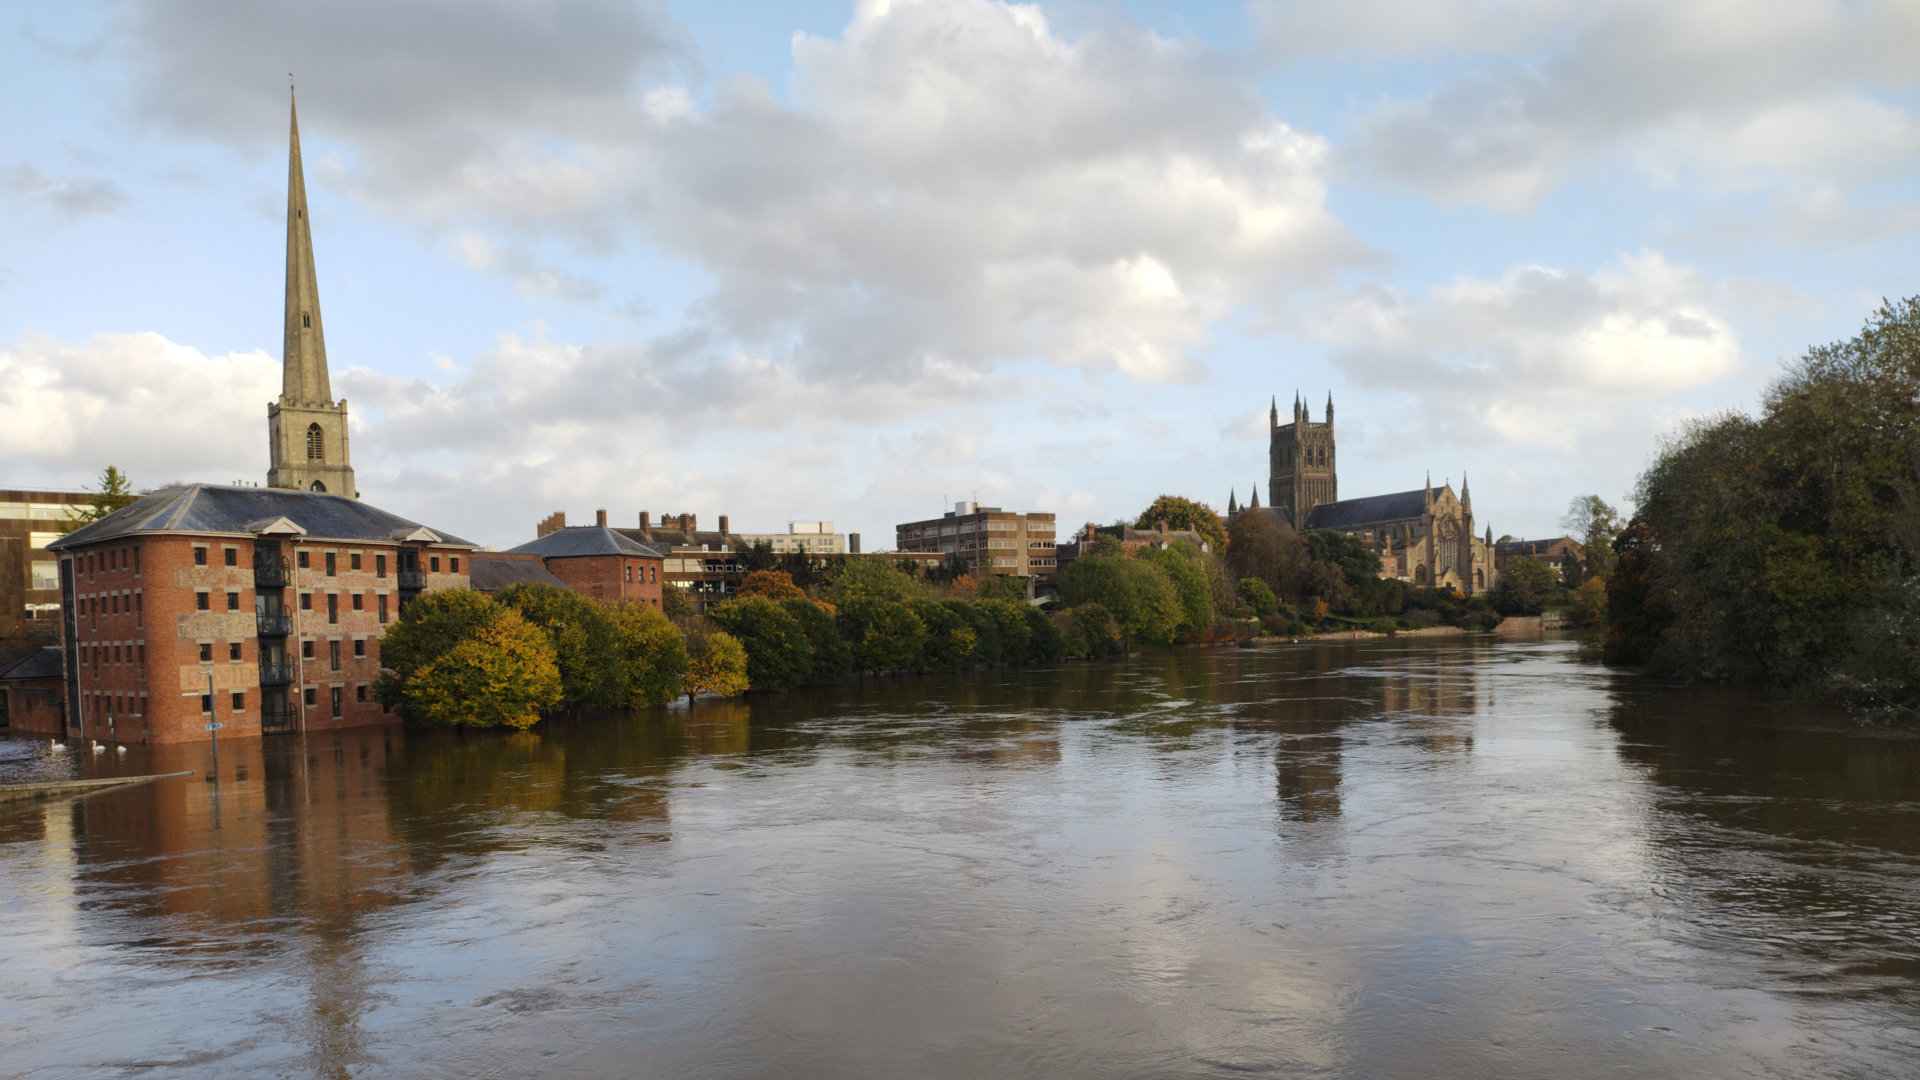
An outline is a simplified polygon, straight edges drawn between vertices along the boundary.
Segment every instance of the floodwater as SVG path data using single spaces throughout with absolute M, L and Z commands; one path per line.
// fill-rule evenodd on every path
M 1199 1077 L 1877 1077 L 1920 1073 L 1920 741 L 1880 736 L 1743 693 L 1651 684 L 1580 662 L 1569 643 L 1398 639 L 1135 657 L 1131 662 L 900 680 L 505 734 L 366 732 L 222 744 L 220 784 L 194 777 L 59 802 L 0 805 L 0 1077 Z M 206 747 L 51 756 L 45 741 L 0 740 L 0 778 L 208 768 Z

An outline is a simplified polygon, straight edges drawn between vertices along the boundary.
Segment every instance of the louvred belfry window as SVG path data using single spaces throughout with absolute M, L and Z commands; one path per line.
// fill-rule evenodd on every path
M 324 460 L 324 435 L 320 426 L 316 423 L 312 423 L 307 430 L 307 457 L 311 460 Z

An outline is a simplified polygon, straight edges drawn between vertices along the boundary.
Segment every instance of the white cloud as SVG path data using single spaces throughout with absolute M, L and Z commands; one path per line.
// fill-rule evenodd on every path
M 21 163 L 0 170 L 0 189 L 70 219 L 112 217 L 126 205 L 127 197 L 119 185 L 108 179 L 97 177 L 64 177 L 52 176 L 29 164 Z
M 181 479 L 222 482 L 243 477 L 256 480 L 266 468 L 266 404 L 279 394 L 280 364 L 260 351 L 209 355 L 151 333 L 102 334 L 76 345 L 33 334 L 0 351 L 0 470 L 13 477 L 91 476 L 110 463 L 118 466 L 141 488 Z
M 1415 394 L 1429 430 L 1461 443 L 1571 448 L 1592 431 L 1610 424 L 1613 411 L 1653 403 L 1737 373 L 1741 353 L 1732 328 L 1712 309 L 1713 287 L 1690 269 L 1673 265 L 1657 253 L 1641 252 L 1589 273 L 1527 265 L 1511 268 L 1496 280 L 1460 278 L 1415 299 L 1383 288 L 1357 291 L 1319 318 L 1314 332 L 1334 345 L 1333 363 L 1361 388 Z

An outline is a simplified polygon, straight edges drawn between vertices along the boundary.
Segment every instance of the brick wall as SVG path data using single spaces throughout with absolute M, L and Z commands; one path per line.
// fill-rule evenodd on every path
M 648 604 L 658 609 L 662 600 L 661 582 L 664 560 L 615 555 L 558 557 L 544 559 L 544 565 L 571 590 L 594 599 L 610 602 L 625 600 Z

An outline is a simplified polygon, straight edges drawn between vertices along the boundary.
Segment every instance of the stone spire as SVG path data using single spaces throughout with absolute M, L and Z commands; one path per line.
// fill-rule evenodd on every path
M 332 401 L 306 197 L 297 119 L 297 107 L 291 107 L 287 226 L 285 319 L 282 404 L 303 405 L 332 405 Z
M 1248 509 L 1256 509 L 1260 507 L 1258 486 L 1257 483 L 1252 488 L 1249 502 L 1247 505 Z
M 1231 488 L 1228 504 L 1228 513 L 1230 517 L 1238 512 L 1238 507 L 1236 499 L 1236 492 Z
M 1460 495 L 1460 499 L 1463 509 L 1469 513 L 1471 512 L 1471 501 L 1469 485 L 1467 473 L 1463 471 L 1463 482 Z
M 358 496 L 349 450 L 347 401 L 332 399 L 321 317 L 296 113 L 290 101 L 290 151 L 288 193 L 283 391 L 278 401 L 268 404 L 270 451 L 269 486 L 351 497 Z
M 1327 424 L 1332 425 L 1334 418 L 1334 407 L 1331 392 L 1329 392 L 1326 405 L 1325 414 Z
M 1426 475 L 1425 482 L 1423 488 L 1423 497 L 1425 510 L 1431 512 L 1434 506 L 1433 491 L 1431 484 L 1430 470 Z

